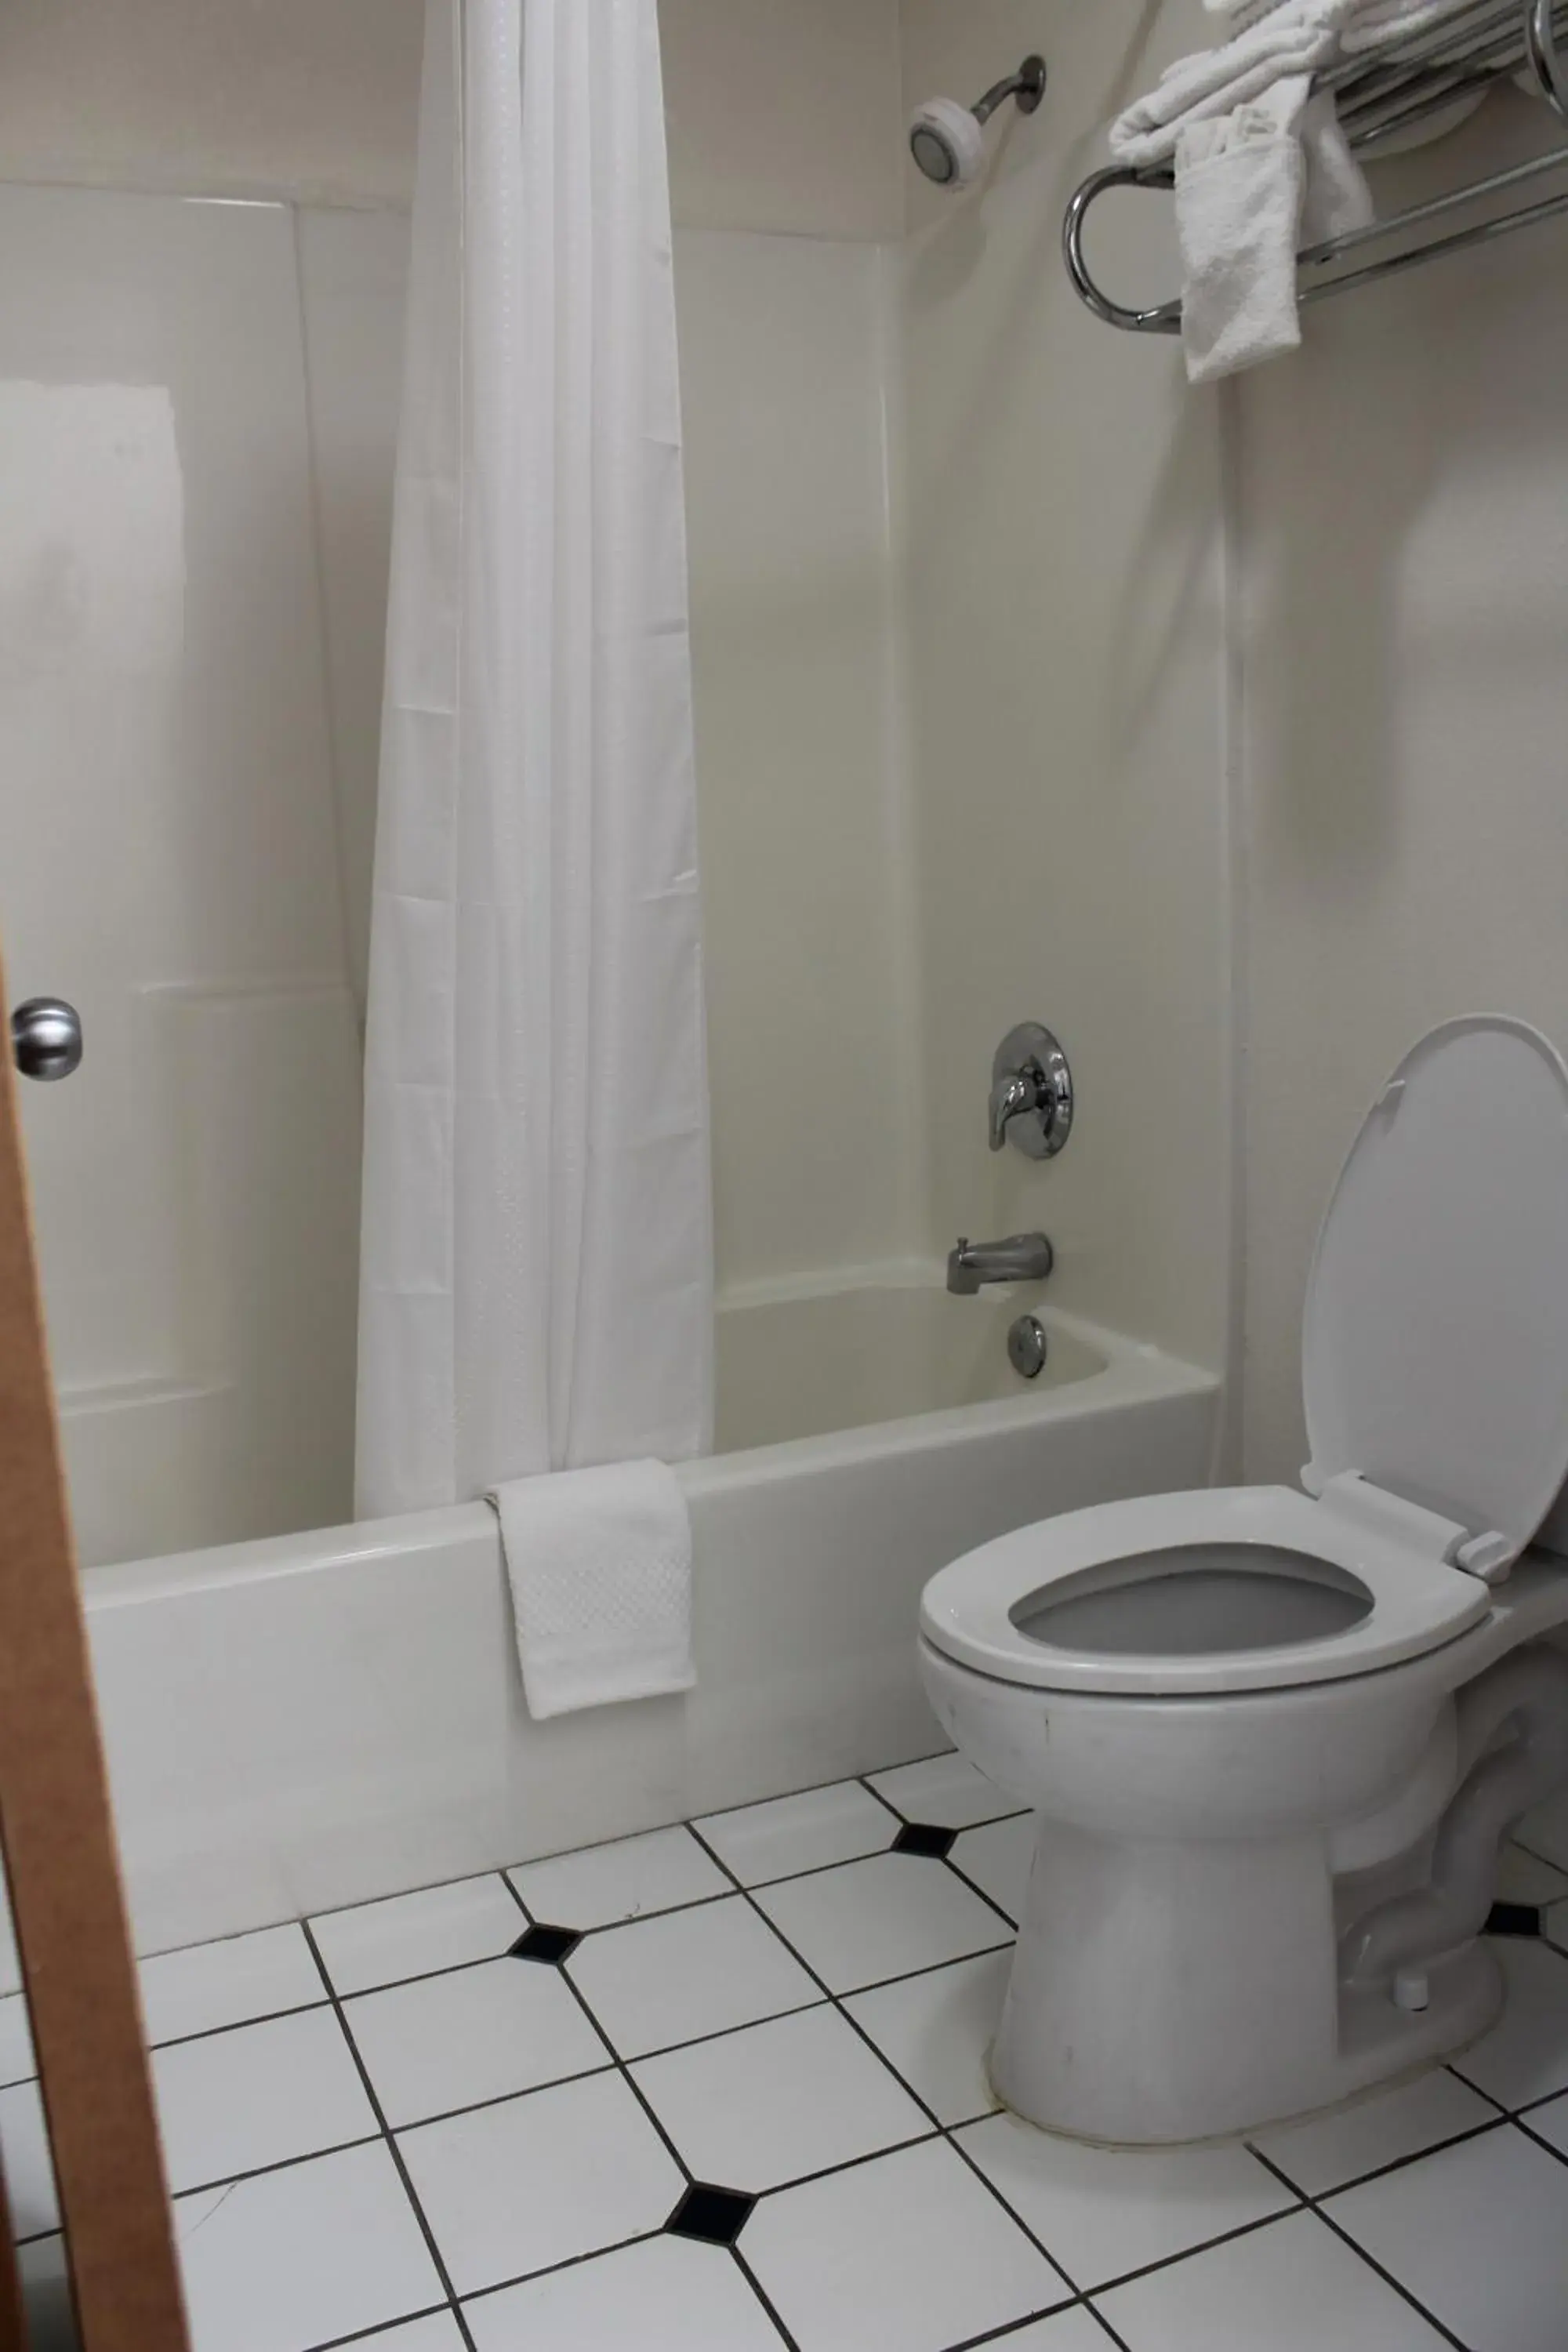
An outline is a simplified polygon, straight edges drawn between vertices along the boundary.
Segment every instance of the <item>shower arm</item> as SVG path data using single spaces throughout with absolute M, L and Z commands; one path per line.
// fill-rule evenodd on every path
M 979 124 L 984 125 L 1008 98 L 1016 98 L 1020 112 L 1026 114 L 1034 112 L 1041 102 L 1046 87 L 1047 72 L 1043 58 L 1031 58 L 1015 73 L 994 85 L 971 110 Z

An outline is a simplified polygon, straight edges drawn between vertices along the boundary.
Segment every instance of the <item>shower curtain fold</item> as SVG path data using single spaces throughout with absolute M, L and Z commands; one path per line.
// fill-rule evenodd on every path
M 681 1459 L 711 1443 L 712 1248 L 683 489 L 667 164 L 655 0 L 428 0 L 395 530 L 372 935 L 362 1248 L 356 1509 L 368 1517 L 466 1498 L 518 1475 L 646 1455 Z

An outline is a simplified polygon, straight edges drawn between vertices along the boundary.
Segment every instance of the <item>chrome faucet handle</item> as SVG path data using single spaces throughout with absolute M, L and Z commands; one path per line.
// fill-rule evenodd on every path
M 990 1150 L 997 1153 L 1009 1139 L 1028 1157 L 1041 1160 L 1058 1155 L 1069 1138 L 1074 1118 L 1074 1088 L 1070 1068 L 1059 1043 L 1048 1030 L 1032 1022 L 1015 1028 L 1003 1041 L 994 1056 L 989 1110 Z
M 1009 1123 L 1026 1111 L 1041 1108 L 1042 1072 L 1026 1068 L 1000 1076 L 992 1089 L 989 1107 L 989 1148 L 994 1154 L 1005 1149 Z

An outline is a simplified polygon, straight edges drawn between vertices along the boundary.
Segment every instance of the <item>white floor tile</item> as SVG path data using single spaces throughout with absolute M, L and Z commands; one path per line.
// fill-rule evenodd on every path
M 380 2141 L 220 2189 L 206 2189 L 176 2201 L 175 2226 L 195 2352 L 294 2352 L 437 2306 L 444 2300 L 440 2281 L 387 2147 Z
M 465 2312 L 478 2352 L 541 2352 L 541 2347 L 577 2347 L 577 2352 L 780 2352 L 781 2339 L 735 2262 L 722 2249 L 662 2235 L 467 2305 Z
M 622 2056 L 632 2058 L 818 2001 L 819 1990 L 784 1946 L 742 1896 L 605 1931 L 587 1939 L 566 1964 L 602 2028 Z
M 1311 2212 L 1298 2212 L 1247 2235 L 1203 2252 L 1096 2298 L 1130 2352 L 1324 2352 L 1332 2346 L 1347 2352 L 1442 2352 L 1444 2338 Z
M 700 1819 L 695 1825 L 725 1864 L 743 1885 L 755 1885 L 886 1850 L 899 1832 L 900 1821 L 858 1782 L 849 1781 Z
M 1540 2106 L 1530 2110 L 1523 2119 L 1530 2130 L 1544 2139 L 1563 2155 L 1568 2158 L 1568 2096 L 1561 2096 Z
M 389 2329 L 382 2330 L 364 2341 L 363 2352 L 465 2352 L 464 2341 L 454 2315 L 448 2309 L 415 2320 L 400 2323 Z
M 337 2017 L 321 2009 L 165 2046 L 153 2053 L 152 2068 L 171 2188 L 175 2193 L 368 2137 L 378 2130 L 377 2122 Z
M 19 2249 L 17 2261 L 26 2319 L 27 2352 L 79 2352 L 79 2341 L 76 2326 L 63 2236 L 57 2235 L 37 2240 Z
M 1568 1874 L 1517 1845 L 1510 1843 L 1501 1853 L 1494 1892 L 1496 1900 L 1543 1906 L 1568 1896 Z
M 741 2247 L 802 2352 L 934 2352 L 1069 2299 L 1064 2281 L 948 2145 L 937 2140 L 893 2153 L 763 2200 L 746 2224 Z
M 153 2044 L 228 2027 L 324 2002 L 328 1992 L 301 1928 L 290 1924 L 155 1957 L 140 1963 L 141 1990 L 148 2036 Z
M 726 1894 L 731 1884 L 684 1826 L 666 1829 L 514 1868 L 508 1874 L 533 1920 L 583 1931 L 643 1916 Z
M 1005 1939 L 1008 1932 L 997 1915 L 941 1862 L 919 1856 L 889 1853 L 763 1889 L 756 1899 L 782 1933 L 834 1992 L 844 1992 L 974 1953 Z
M 21 1988 L 22 1973 L 8 1899 L 4 1885 L 0 1881 L 0 1995 L 11 1994 Z
M 0 2086 L 30 2079 L 37 2071 L 26 1998 L 21 1993 L 0 1998 Z
M 15 2237 L 21 2239 L 58 2229 L 59 2212 L 47 2130 L 37 2083 L 26 2082 L 0 2092 L 0 2158 Z
M 1515 1828 L 1516 1842 L 1563 1870 L 1568 1872 L 1568 1790 L 1564 1790 L 1527 1813 Z
M 1090 2289 L 1261 2219 L 1293 2203 L 1289 2191 L 1243 2147 L 1234 2144 L 1174 2149 L 1134 2150 L 1102 2148 L 1047 2135 L 1006 2114 L 963 2128 L 954 2137 L 1079 2289 Z
M 357 1997 L 344 2005 L 344 2014 L 388 2124 L 395 2128 L 488 2100 L 502 2098 L 608 2065 L 611 2055 L 557 1969 L 508 1958 Z
M 458 2294 L 463 2296 L 662 2228 L 684 2190 L 685 2179 L 620 2075 L 605 2073 L 407 2131 L 398 2142 L 425 2213 Z
M 998 2340 L 987 2352 L 1114 2352 L 1113 2338 L 1087 2308 L 1080 2306 L 1041 2319 Z
M 845 2004 L 901 2076 L 946 2126 L 992 2114 L 999 2105 L 986 2074 L 986 2058 L 998 2024 L 1012 1955 L 1010 1947 L 848 1997 Z
M 825 2006 L 777 2019 L 645 2062 L 630 2070 L 687 2165 L 699 2180 L 758 2192 L 930 2133 L 932 2124 L 879 2059 L 835 2010 Z
M 1319 2195 L 1496 2119 L 1496 2107 L 1441 2067 L 1415 2081 L 1298 2125 L 1269 2129 L 1252 2135 L 1252 2143 L 1308 2195 Z
M 1562 2352 L 1568 2294 L 1563 2248 L 1568 2237 L 1568 2167 L 1510 2125 L 1432 2155 L 1328 2200 L 1325 2208 L 1347 2232 L 1462 2341 L 1491 2352 Z
M 1507 2107 L 1520 2105 L 1568 2087 L 1568 1958 L 1547 1944 L 1521 1939 L 1496 1939 L 1491 1947 L 1503 1968 L 1508 1986 L 1506 2005 L 1497 2024 L 1468 2050 L 1459 2053 L 1451 2062 L 1457 2073 Z
M 1021 1920 L 1037 1839 L 1035 1816 L 1026 1813 L 963 1832 L 955 1843 L 951 1858 L 954 1864 L 1016 1923 Z
M 331 1982 L 340 1995 L 348 1995 L 432 1972 L 501 1956 L 524 1930 L 525 1923 L 500 1875 L 490 1874 L 324 1915 L 310 1923 Z
M 1017 1806 L 961 1754 L 951 1752 L 868 1777 L 870 1785 L 909 1822 L 962 1829 L 1017 1811 Z

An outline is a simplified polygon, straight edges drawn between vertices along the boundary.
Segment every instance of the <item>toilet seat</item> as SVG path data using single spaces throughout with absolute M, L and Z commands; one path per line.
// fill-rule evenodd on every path
M 1303 1391 L 1312 1457 L 1302 1475 L 1307 1493 L 1262 1486 L 1143 1497 L 1075 1512 L 1007 1535 L 938 1572 L 921 1601 L 923 1637 L 960 1665 L 1023 1686 L 1159 1696 L 1258 1691 L 1377 1672 L 1441 1647 L 1489 1613 L 1489 1591 L 1536 1533 L 1568 1475 L 1568 1066 L 1540 1033 L 1515 1020 L 1481 1016 L 1443 1024 L 1406 1055 L 1363 1123 L 1328 1207 L 1309 1277 L 1303 1335 Z
M 1481 1621 L 1491 1606 L 1488 1586 L 1430 1552 L 1286 1487 L 1251 1487 L 1149 1496 L 1089 1507 L 1003 1536 L 937 1573 L 921 1597 L 921 1635 L 954 1662 L 998 1680 L 1032 1687 L 1163 1696 L 1258 1691 L 1374 1672 L 1432 1651 Z M 1315 1639 L 1207 1652 L 1101 1653 L 1054 1645 L 1048 1634 L 1050 1596 L 1065 1585 L 1101 1591 L 1119 1590 L 1113 1572 L 1125 1562 L 1147 1563 L 1150 1573 L 1126 1580 L 1137 1589 L 1183 1576 L 1210 1555 L 1252 1554 L 1242 1571 L 1268 1576 L 1281 1558 L 1309 1582 L 1323 1570 L 1363 1587 L 1371 1605 L 1358 1622 Z M 1031 1634 L 1018 1620 L 1037 1612 L 1043 1633 Z

